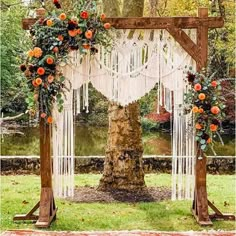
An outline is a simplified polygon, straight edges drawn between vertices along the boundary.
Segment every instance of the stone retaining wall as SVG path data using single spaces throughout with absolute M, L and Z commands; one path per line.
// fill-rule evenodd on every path
M 39 157 L 35 156 L 36 157 L 12 157 L 1 157 L 1 174 L 39 174 L 40 163 L 39 162 Z M 104 156 L 90 156 L 88 157 L 75 157 L 75 173 L 102 173 L 103 169 L 104 161 Z M 207 167 L 208 173 L 215 174 L 235 174 L 235 157 L 208 157 Z M 143 159 L 144 169 L 145 173 L 171 173 L 171 169 L 172 165 L 171 161 L 171 157 L 149 156 L 145 156 Z

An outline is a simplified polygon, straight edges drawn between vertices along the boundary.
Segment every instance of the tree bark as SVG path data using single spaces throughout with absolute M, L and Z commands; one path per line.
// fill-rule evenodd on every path
M 138 190 L 145 187 L 144 174 L 142 160 L 143 151 L 142 136 L 140 117 L 140 109 L 138 103 L 133 103 L 125 107 L 122 107 L 115 104 L 110 104 L 108 110 L 109 122 L 108 137 L 105 161 L 103 175 L 100 181 L 99 188 L 103 190 L 118 189 L 127 189 Z M 122 14 L 124 16 L 143 16 L 144 0 L 130 0 L 124 2 Z M 114 14 L 114 0 L 112 2 L 113 7 L 106 6 L 107 10 L 111 9 Z M 116 15 L 112 15 L 108 12 L 104 12 L 110 16 L 118 16 Z M 108 0 L 105 4 L 110 4 Z M 116 13 L 119 14 L 119 8 Z

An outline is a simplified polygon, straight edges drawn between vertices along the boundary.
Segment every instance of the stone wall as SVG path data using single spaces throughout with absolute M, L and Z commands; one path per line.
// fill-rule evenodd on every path
M 1 174 L 39 174 L 40 163 L 39 162 L 39 157 L 12 157 L 1 157 Z M 102 173 L 103 170 L 104 158 L 103 156 L 91 156 L 87 157 L 75 157 L 75 173 Z M 215 174 L 235 174 L 235 157 L 208 157 L 207 167 L 208 173 Z M 171 158 L 169 157 L 148 156 L 143 158 L 144 169 L 145 173 L 171 173 L 171 168 L 172 164 L 171 162 Z

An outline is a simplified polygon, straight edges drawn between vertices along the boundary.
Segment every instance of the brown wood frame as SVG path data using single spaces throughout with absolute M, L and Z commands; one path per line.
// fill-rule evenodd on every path
M 105 22 L 110 22 L 113 27 L 119 29 L 166 29 L 174 38 L 197 63 L 197 71 L 201 71 L 207 65 L 208 45 L 208 29 L 223 27 L 224 22 L 222 17 L 208 17 L 208 8 L 198 8 L 198 17 L 152 17 L 112 18 L 107 18 Z M 13 220 L 37 220 L 36 227 L 48 227 L 53 219 L 56 217 L 56 210 L 52 188 L 52 167 L 50 149 L 50 126 L 41 119 L 40 124 L 40 160 L 41 164 L 40 168 L 41 172 L 41 195 L 40 202 L 26 215 L 16 216 Z M 206 176 L 206 156 L 199 150 L 196 157 L 195 176 L 195 193 L 191 211 L 200 225 L 212 225 L 210 217 L 215 219 L 219 218 L 222 219 L 235 220 L 235 215 L 224 215 L 207 199 Z M 28 30 L 36 22 L 37 18 L 29 18 L 21 20 L 23 29 Z M 193 42 L 191 38 L 182 29 L 197 29 L 197 43 Z M 215 214 L 209 216 L 208 210 L 208 206 L 214 210 Z M 39 217 L 32 215 L 33 213 L 39 206 Z M 38 18 L 43 17 L 42 10 L 38 9 Z M 197 158 L 201 156 L 203 158 Z

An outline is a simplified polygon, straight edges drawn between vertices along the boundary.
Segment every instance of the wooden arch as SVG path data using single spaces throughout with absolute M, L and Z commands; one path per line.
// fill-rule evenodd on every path
M 198 17 L 132 17 L 126 18 L 122 17 L 112 18 L 107 18 L 106 21 L 110 23 L 114 28 L 121 29 L 166 29 L 174 38 L 196 62 L 198 71 L 206 67 L 207 63 L 208 49 L 208 29 L 223 27 L 224 22 L 222 17 L 208 17 L 208 8 L 198 8 Z M 16 215 L 13 220 L 37 220 L 36 225 L 38 227 L 49 227 L 51 222 L 56 216 L 56 209 L 52 187 L 52 168 L 50 146 L 51 127 L 41 119 L 40 122 L 40 155 L 41 195 L 40 200 L 28 214 L 24 215 Z M 197 154 L 196 160 L 195 193 L 193 203 L 191 209 L 194 216 L 200 225 L 212 225 L 211 218 L 231 219 L 235 220 L 235 215 L 224 215 L 207 199 L 206 176 L 206 157 L 200 150 Z M 22 20 L 23 29 L 28 30 L 36 22 L 37 18 L 28 18 Z M 197 43 L 193 42 L 191 38 L 182 29 L 197 29 Z M 212 208 L 215 213 L 213 215 L 209 215 L 208 206 Z M 39 216 L 34 215 L 34 213 L 39 207 Z M 198 159 L 199 155 L 204 157 L 202 159 Z M 39 19 L 42 15 L 38 14 Z

